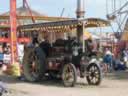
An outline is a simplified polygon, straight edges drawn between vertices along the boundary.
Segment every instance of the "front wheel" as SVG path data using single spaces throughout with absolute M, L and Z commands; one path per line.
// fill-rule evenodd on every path
M 77 74 L 75 66 L 72 64 L 67 64 L 63 66 L 62 75 L 62 80 L 65 87 L 72 87 L 76 84 L 77 78 Z
M 88 83 L 88 84 L 93 85 L 99 85 L 100 84 L 102 79 L 102 77 L 101 73 L 102 75 L 100 67 L 96 64 L 94 63 L 89 65 L 88 64 L 87 71 L 88 74 L 86 78 Z

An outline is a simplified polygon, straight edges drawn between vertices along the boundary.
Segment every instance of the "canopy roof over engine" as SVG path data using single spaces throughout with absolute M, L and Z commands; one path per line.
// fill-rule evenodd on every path
M 73 29 L 77 28 L 78 26 L 82 26 L 84 23 L 84 27 L 86 28 L 91 27 L 105 27 L 110 25 L 110 23 L 106 20 L 101 19 L 97 18 L 89 18 L 85 19 L 77 19 L 67 20 L 61 21 L 51 22 L 39 23 L 35 24 L 31 24 L 20 26 L 18 28 L 19 31 L 38 31 L 40 30 L 48 32 L 68 32 L 72 30 Z

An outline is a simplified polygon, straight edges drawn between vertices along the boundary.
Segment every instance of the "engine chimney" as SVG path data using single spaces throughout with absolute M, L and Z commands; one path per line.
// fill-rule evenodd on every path
M 25 0 L 23 0 L 23 8 L 27 7 L 25 5 L 25 2 L 26 4 Z
M 84 8 L 84 0 L 77 0 L 77 5 L 76 14 L 77 18 L 84 18 L 85 11 Z
M 77 5 L 76 16 L 78 19 L 83 18 L 84 18 L 85 11 L 84 10 L 84 0 L 77 0 Z M 83 37 L 83 33 L 84 29 L 83 30 L 83 25 L 81 26 L 82 25 L 78 25 L 77 28 L 77 38 L 80 43 L 81 39 L 82 35 Z

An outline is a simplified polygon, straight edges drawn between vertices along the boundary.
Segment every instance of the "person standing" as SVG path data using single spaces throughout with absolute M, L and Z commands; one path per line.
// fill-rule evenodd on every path
M 128 68 L 128 63 L 127 65 L 128 61 L 128 48 L 126 48 L 123 52 L 123 60 L 126 67 Z
M 111 51 L 109 50 L 107 50 L 103 58 L 103 60 L 105 64 L 104 63 L 105 67 L 105 71 L 107 72 L 112 69 L 113 66 L 112 65 L 113 60 Z

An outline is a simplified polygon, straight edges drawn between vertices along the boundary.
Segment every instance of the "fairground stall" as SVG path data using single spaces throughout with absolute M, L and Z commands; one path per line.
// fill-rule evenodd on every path
M 28 24 L 39 23 L 43 22 L 56 21 L 65 20 L 69 20 L 72 18 L 62 17 L 50 17 L 43 13 L 40 13 L 35 11 L 30 8 L 26 0 L 23 0 L 23 6 L 20 7 L 16 9 L 17 26 L 14 27 L 16 27 L 22 25 Z M 6 56 L 2 56 L 7 53 L 9 53 L 7 54 L 11 53 L 11 48 L 10 50 L 11 46 L 10 47 L 11 43 L 11 34 L 10 30 L 11 30 L 10 26 L 11 28 L 10 23 L 10 11 L 8 12 L 6 12 L 2 14 L 0 14 L 0 46 L 2 47 L 1 52 L 1 60 L 4 57 L 8 57 Z M 37 34 L 35 31 L 31 32 L 24 32 L 19 31 L 16 33 L 18 38 L 17 37 L 17 42 L 18 44 L 22 44 L 29 43 L 30 42 L 30 38 Z

